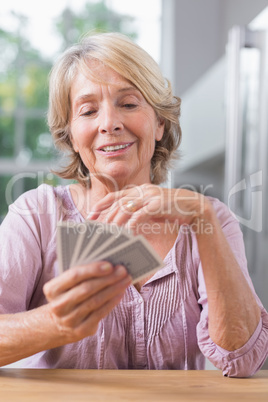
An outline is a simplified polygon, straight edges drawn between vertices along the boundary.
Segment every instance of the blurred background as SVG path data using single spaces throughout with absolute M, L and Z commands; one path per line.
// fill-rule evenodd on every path
M 268 203 L 268 181 L 267 177 L 268 145 L 268 0 L 126 0 L 63 0 L 40 2 L 28 0 L 10 0 L 0 5 L 0 222 L 4 217 L 10 204 L 23 192 L 44 182 L 55 185 L 61 181 L 49 171 L 59 163 L 59 158 L 51 140 L 46 121 L 48 94 L 48 73 L 58 54 L 71 44 L 78 40 L 81 35 L 90 30 L 117 31 L 127 34 L 148 51 L 160 65 L 165 76 L 172 82 L 174 94 L 182 98 L 181 122 L 183 135 L 181 156 L 170 173 L 167 185 L 186 187 L 218 198 L 226 203 L 241 225 L 245 241 L 250 274 L 257 292 L 266 308 L 268 308 L 268 220 L 266 214 Z
M 59 158 L 53 144 L 46 122 L 46 116 L 48 100 L 48 75 L 52 65 L 58 55 L 68 46 L 78 41 L 83 34 L 91 30 L 104 31 L 119 31 L 128 35 L 149 51 L 156 60 L 160 62 L 161 22 L 161 0 L 138 0 L 134 3 L 122 0 L 61 0 L 53 1 L 49 0 L 41 4 L 31 0 L 12 0 L 0 3 L 0 222 L 5 215 L 9 204 L 23 192 L 45 182 L 55 185 L 59 182 L 58 178 L 50 173 L 50 169 L 59 163 Z

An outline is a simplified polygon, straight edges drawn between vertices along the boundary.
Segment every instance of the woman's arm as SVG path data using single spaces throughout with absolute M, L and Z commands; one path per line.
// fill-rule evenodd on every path
M 69 270 L 45 284 L 44 291 L 50 303 L 29 311 L 13 314 L 0 314 L 0 366 L 9 364 L 42 351 L 78 341 L 95 333 L 99 322 L 104 317 L 120 302 L 125 290 L 132 282 L 124 267 L 113 267 L 109 262 L 96 262 Z
M 209 333 L 214 342 L 224 349 L 232 351 L 244 345 L 249 339 L 258 325 L 260 318 L 260 310 L 253 293 L 240 267 L 222 230 L 221 225 L 210 201 L 203 195 L 182 189 L 167 189 L 149 184 L 140 186 L 107 195 L 95 207 L 95 211 L 90 218 L 114 222 L 120 225 L 126 224 L 135 230 L 135 226 L 139 226 L 146 222 L 161 221 L 178 222 L 179 225 L 187 225 L 196 236 L 201 263 L 204 275 L 208 301 Z M 128 209 L 128 200 L 134 200 L 134 208 L 132 203 L 131 210 Z
M 13 314 L 4 314 L 0 315 L 0 367 L 30 356 L 41 351 L 49 349 L 60 345 L 56 343 L 56 339 L 59 343 L 60 338 L 55 325 L 52 320 L 50 315 L 48 306 L 43 306 L 30 311 Z
M 211 203 L 207 200 L 201 216 L 196 217 L 196 222 L 199 227 L 206 225 L 210 225 L 210 230 L 197 230 L 196 235 L 206 288 L 208 301 L 209 333 L 210 337 L 216 344 L 224 349 L 231 351 L 238 349 L 246 343 L 255 331 L 260 319 L 260 309 L 249 285 L 241 269 L 238 264 L 229 244 L 226 239 Z

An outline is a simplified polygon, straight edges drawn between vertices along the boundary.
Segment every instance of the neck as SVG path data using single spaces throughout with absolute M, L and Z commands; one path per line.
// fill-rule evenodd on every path
M 94 205 L 104 198 L 107 194 L 117 192 L 124 189 L 129 189 L 146 183 L 150 183 L 150 170 L 146 173 L 144 168 L 142 172 L 137 172 L 131 177 L 128 175 L 117 177 L 116 178 L 108 174 L 102 174 L 98 172 L 94 172 L 90 174 L 91 181 L 90 185 L 83 186 L 79 184 L 71 185 L 71 189 L 72 197 L 77 208 L 82 214 L 86 219 L 90 211 L 94 210 Z
M 125 182 L 119 182 L 114 179 L 104 180 L 102 175 L 102 180 L 99 180 L 96 176 L 91 179 L 91 187 L 84 187 L 83 192 L 83 201 L 84 205 L 83 209 L 89 213 L 97 202 L 98 202 L 108 194 L 111 193 L 136 186 L 137 186 L 150 182 L 145 180 L 137 180 L 131 183 Z

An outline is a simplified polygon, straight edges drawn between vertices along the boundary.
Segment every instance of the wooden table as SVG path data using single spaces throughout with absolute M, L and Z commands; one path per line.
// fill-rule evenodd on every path
M 221 372 L 216 370 L 208 371 L 151 371 L 129 370 L 65 370 L 21 369 L 0 369 L 0 401 L 39 402 L 48 402 L 55 401 L 59 402 L 96 401 L 118 402 L 123 401 L 174 401 L 211 402 L 233 401 L 268 402 L 268 370 L 259 371 L 256 375 L 248 379 L 224 378 Z

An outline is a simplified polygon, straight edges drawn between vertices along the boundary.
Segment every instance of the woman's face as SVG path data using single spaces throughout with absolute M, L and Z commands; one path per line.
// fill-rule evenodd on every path
M 155 140 L 159 141 L 163 136 L 164 124 L 159 121 L 153 109 L 146 101 L 142 94 L 127 80 L 110 68 L 105 66 L 98 62 L 90 62 L 89 67 L 102 82 L 93 81 L 80 72 L 78 73 L 73 83 L 70 96 L 71 100 L 71 133 L 74 150 L 79 153 L 84 163 L 91 173 L 92 185 L 96 179 L 112 177 L 122 189 L 123 185 L 131 184 L 139 185 L 145 182 L 150 182 L 150 165 L 155 147 Z

